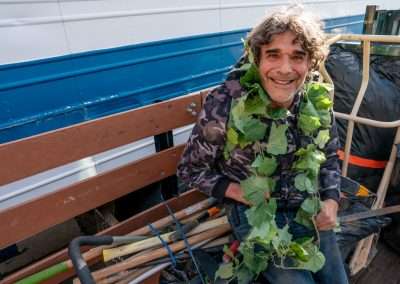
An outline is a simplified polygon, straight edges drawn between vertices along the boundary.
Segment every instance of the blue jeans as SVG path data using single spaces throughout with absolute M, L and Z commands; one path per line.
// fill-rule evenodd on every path
M 320 243 L 320 251 L 324 254 L 326 261 L 324 267 L 316 273 L 305 270 L 291 270 L 279 268 L 270 263 L 267 269 L 262 275 L 272 284 L 310 284 L 314 283 L 329 284 L 347 284 L 348 280 L 336 240 L 336 234 L 331 230 L 329 231 L 319 231 Z M 278 211 L 276 215 L 276 224 L 281 228 L 288 224 L 289 230 L 294 239 L 315 235 L 313 231 L 295 222 L 294 219 L 296 215 L 296 211 Z M 247 207 L 243 205 L 234 205 L 228 216 L 236 236 L 240 241 L 246 236 L 250 228 L 244 213 Z

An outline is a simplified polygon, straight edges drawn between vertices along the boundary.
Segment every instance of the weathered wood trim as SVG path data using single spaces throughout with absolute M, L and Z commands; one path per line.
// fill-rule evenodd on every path
M 159 204 L 128 219 L 106 230 L 102 231 L 99 235 L 123 235 L 140 228 L 148 224 L 168 215 L 168 213 L 165 204 Z M 9 284 L 14 283 L 19 280 L 42 270 L 50 266 L 65 260 L 68 259 L 67 250 L 65 249 L 32 264 L 32 265 L 18 271 L 4 279 L 0 283 Z M 196 190 L 192 190 L 183 194 L 177 198 L 172 198 L 166 202 L 171 209 L 176 212 L 189 206 L 206 198 L 206 196 Z M 74 275 L 74 271 L 71 270 L 62 274 L 44 283 L 59 283 Z
M 201 93 L 155 104 L 145 107 L 68 127 L 28 138 L 0 145 L 0 186 L 13 181 L 39 173 L 95 154 L 151 136 L 159 134 L 195 122 L 196 118 L 185 109 L 192 103 L 196 103 L 194 109 L 198 113 L 201 107 Z
M 180 145 L 163 151 L 121 167 L 72 185 L 65 188 L 5 210 L 0 212 L 0 232 L 5 232 L 0 234 L 0 249 L 27 238 L 46 229 L 113 200 L 169 176 L 175 174 L 177 164 L 180 158 L 184 145 Z

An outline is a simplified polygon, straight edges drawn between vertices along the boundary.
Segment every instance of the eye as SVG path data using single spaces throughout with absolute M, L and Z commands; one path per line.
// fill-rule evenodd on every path
M 297 62 L 301 62 L 304 61 L 306 56 L 303 54 L 296 54 L 292 56 L 292 59 Z
M 279 55 L 276 53 L 266 53 L 265 57 L 268 59 L 275 59 L 279 58 Z

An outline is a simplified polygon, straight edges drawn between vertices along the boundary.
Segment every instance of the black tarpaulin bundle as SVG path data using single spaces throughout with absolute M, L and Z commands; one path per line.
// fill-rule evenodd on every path
M 370 63 L 369 83 L 359 111 L 358 116 L 379 121 L 395 121 L 400 119 L 400 57 L 377 55 L 372 55 Z M 392 128 L 383 129 L 355 123 L 355 125 L 351 150 L 351 155 L 368 160 L 364 165 L 349 164 L 348 176 L 362 184 L 372 191 L 376 192 L 383 172 L 383 168 L 367 166 L 370 160 L 372 165 L 376 161 L 380 162 L 388 160 L 392 147 L 396 130 Z M 360 52 L 350 50 L 338 45 L 334 45 L 326 63 L 326 67 L 334 82 L 335 88 L 335 96 L 334 107 L 335 111 L 350 114 L 362 81 L 362 56 Z M 387 224 L 388 219 L 374 218 L 359 221 L 353 224 L 346 224 L 341 226 L 342 232 L 337 235 L 342 252 L 346 257 L 355 245 L 356 241 L 371 233 L 378 232 L 380 228 Z M 400 245 L 396 242 L 390 242 L 391 239 L 398 239 L 400 235 L 400 214 L 391 215 L 393 221 L 391 226 L 385 229 L 384 239 L 395 249 L 400 252 Z M 398 158 L 392 177 L 388 192 L 388 204 L 393 199 L 399 200 L 400 190 L 399 174 L 400 168 Z M 345 145 L 347 126 L 347 121 L 337 118 L 338 130 L 343 151 Z M 344 214 L 352 213 L 369 209 L 365 205 L 355 202 Z
M 375 120 L 388 122 L 400 119 L 400 57 L 377 55 L 372 55 L 370 65 L 370 75 L 368 87 L 358 113 L 358 116 Z M 360 88 L 362 77 L 362 54 L 336 45 L 331 47 L 331 52 L 326 63 L 326 67 L 334 82 L 335 88 L 335 101 L 334 107 L 335 111 L 349 114 L 351 111 L 358 92 Z M 359 124 L 355 123 L 351 152 L 352 155 L 372 161 L 386 161 L 389 157 L 396 129 L 390 128 L 378 128 Z M 350 164 L 349 169 L 348 176 L 364 185 L 372 191 L 376 191 L 383 169 L 355 165 Z M 337 119 L 338 129 L 342 147 L 344 148 L 347 128 L 347 121 L 341 119 Z

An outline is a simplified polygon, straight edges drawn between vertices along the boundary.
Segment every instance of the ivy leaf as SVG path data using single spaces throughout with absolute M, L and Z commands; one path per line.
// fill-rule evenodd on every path
M 237 132 L 232 128 L 230 127 L 227 132 L 227 140 L 230 144 L 237 145 L 239 143 L 238 140 L 239 136 Z
M 320 118 L 317 116 L 312 116 L 304 114 L 300 114 L 299 117 L 298 123 L 299 127 L 305 135 L 312 135 L 321 125 Z
M 292 234 L 289 233 L 289 226 L 287 223 L 282 229 L 278 229 L 278 236 L 282 245 L 287 246 L 289 245 L 292 239 Z
M 318 197 L 307 197 L 309 198 L 305 199 L 301 205 L 301 209 L 306 212 L 310 215 L 314 215 L 320 210 L 321 206 L 321 205 L 320 201 Z
M 246 71 L 251 67 L 251 63 L 246 63 L 242 65 L 236 70 L 242 71 Z
M 240 248 L 240 252 L 242 253 L 243 257 L 243 262 L 248 269 L 254 274 L 257 275 L 262 272 L 265 271 L 268 265 L 269 254 L 264 251 L 256 251 L 254 248 L 254 244 L 252 243 L 245 243 L 245 245 L 241 245 Z
M 286 134 L 286 130 L 288 129 L 288 125 L 286 124 L 279 125 L 277 126 L 273 121 L 268 141 L 268 143 L 267 152 L 273 155 L 286 154 L 287 152 L 287 148 L 288 144 Z
M 305 100 L 301 105 L 301 111 L 300 109 L 301 114 L 305 114 L 305 115 L 318 117 L 318 113 L 313 104 L 311 101 L 312 100 Z
M 272 239 L 271 234 L 272 236 L 274 235 L 274 231 L 272 227 L 269 222 L 267 222 L 263 221 L 260 225 L 261 226 L 253 227 L 250 232 L 250 233 L 247 237 L 248 240 L 257 240 L 261 242 L 267 242 L 271 240 Z M 252 216 L 249 218 L 253 218 Z
M 318 98 L 322 96 L 328 96 L 329 98 L 329 92 L 333 90 L 333 86 L 331 84 L 325 83 L 314 82 L 307 84 L 307 86 L 306 86 L 308 98 L 309 98 L 314 101 Z
M 319 114 L 321 126 L 325 128 L 330 128 L 331 126 L 331 114 L 329 110 L 319 110 L 318 112 Z
M 225 160 L 228 160 L 230 156 L 231 153 L 236 146 L 237 145 L 230 143 L 228 140 L 226 144 L 225 144 L 223 153 Z
M 326 159 L 325 155 L 323 152 L 316 150 L 316 146 L 312 144 L 309 144 L 306 149 L 302 148 L 298 150 L 298 151 L 294 154 L 300 158 L 295 162 L 293 166 L 294 168 L 295 169 L 308 172 L 312 177 L 317 177 L 319 172 L 320 166 Z
M 277 237 L 273 238 L 271 243 L 276 252 L 277 252 L 278 256 L 283 256 L 281 255 L 282 251 L 282 247 L 286 247 L 290 244 L 292 237 L 288 230 L 289 230 L 289 226 L 287 225 L 286 225 L 281 229 L 277 229 Z
M 314 228 L 314 225 L 312 221 L 312 217 L 316 215 L 320 209 L 321 207 L 321 202 L 318 197 L 313 196 L 315 197 L 310 197 L 304 200 L 300 208 L 297 212 L 295 219 L 296 222 L 305 226 L 309 228 Z
M 302 191 L 306 191 L 311 194 L 315 193 L 316 191 L 315 187 L 313 185 L 312 181 L 304 174 L 298 174 L 295 178 L 295 186 L 298 190 Z
M 233 266 L 233 262 L 228 262 L 230 263 L 225 263 L 221 264 L 215 274 L 215 279 L 219 278 L 222 279 L 229 279 L 233 277 L 233 273 L 234 271 Z
M 255 82 L 259 82 L 260 80 L 258 69 L 255 64 L 251 64 L 251 65 L 246 72 L 240 79 L 240 84 L 243 86 L 249 87 Z
M 264 102 L 266 106 L 270 104 L 271 101 L 270 100 L 268 96 L 264 90 L 261 86 L 260 84 L 256 83 L 254 85 L 253 83 L 253 88 L 256 88 L 258 90 L 258 94 L 260 98 Z
M 317 144 L 320 149 L 323 149 L 328 141 L 329 141 L 330 137 L 329 132 L 329 130 L 320 130 L 316 138 L 314 138 L 314 143 Z
M 231 111 L 232 122 L 235 127 L 240 131 L 243 132 L 242 124 L 242 120 L 248 117 L 245 112 L 245 102 L 246 96 L 244 96 L 235 101 L 234 100 Z
M 261 122 L 260 120 L 252 118 L 245 118 L 247 119 L 242 119 L 241 124 L 242 131 L 247 141 L 255 141 L 263 139 L 266 133 L 267 128 L 266 124 Z
M 273 120 L 286 119 L 289 113 L 289 112 L 287 109 L 283 108 L 277 108 L 267 107 L 267 117 Z
M 299 209 L 296 214 L 294 221 L 310 229 L 314 229 L 314 225 L 311 218 L 306 212 L 301 209 Z
M 263 225 L 263 223 L 267 222 L 271 222 L 275 217 L 276 210 L 277 206 L 275 198 L 271 198 L 268 202 L 264 200 L 257 205 L 247 209 L 245 213 L 248 221 L 251 226 L 255 227 L 259 227 Z
M 333 103 L 331 99 L 329 97 L 325 96 L 322 96 L 316 100 L 315 105 L 318 110 L 326 110 L 330 109 L 333 105 Z
M 252 141 L 248 141 L 242 133 L 239 133 L 238 142 L 241 149 L 242 147 L 242 149 L 246 147 L 248 145 L 252 144 Z
M 304 248 L 307 252 L 309 256 L 308 257 L 308 261 L 298 261 L 296 268 L 308 270 L 313 272 L 314 273 L 318 272 L 324 266 L 325 262 L 325 258 L 323 254 L 321 253 L 316 245 L 312 243 L 307 243 L 309 244 L 303 245 Z
M 305 250 L 303 246 L 297 242 L 292 242 L 289 247 L 293 255 L 293 257 L 297 259 L 298 260 L 305 262 L 309 260 L 310 258 L 310 257 L 309 253 Z
M 237 271 L 236 274 L 238 284 L 249 284 L 255 276 L 246 266 L 242 265 L 241 265 Z
M 317 110 L 327 110 L 331 108 L 333 104 L 333 103 L 329 96 L 329 92 L 333 89 L 332 85 L 328 84 L 320 83 L 312 83 L 307 86 L 307 96 L 312 102 Z
M 262 155 L 258 155 L 254 161 L 251 165 L 251 167 L 256 168 L 257 171 L 260 175 L 269 176 L 274 173 L 277 167 L 277 162 L 275 157 L 267 158 L 269 157 L 263 157 Z
M 247 114 L 256 114 L 265 115 L 266 113 L 266 104 L 263 100 L 259 95 L 258 93 L 256 94 L 247 98 L 245 102 L 245 110 Z
M 244 193 L 244 198 L 250 202 L 251 204 L 256 205 L 265 201 L 265 197 L 266 193 L 272 192 L 275 186 L 275 181 L 268 177 L 252 176 L 242 181 L 241 181 L 240 185 L 243 189 Z

